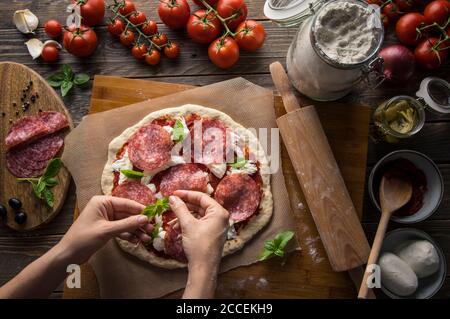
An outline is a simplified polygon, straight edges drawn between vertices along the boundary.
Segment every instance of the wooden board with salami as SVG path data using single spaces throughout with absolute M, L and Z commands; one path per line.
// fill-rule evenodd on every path
M 63 167 L 58 170 L 59 161 L 50 161 L 59 156 L 64 146 L 64 136 L 74 127 L 70 115 L 58 95 L 46 82 L 42 77 L 27 67 L 18 63 L 2 62 L 0 66 L 0 122 L 0 202 L 4 205 L 12 201 L 7 208 L 8 212 L 4 222 L 11 228 L 20 231 L 30 230 L 48 222 L 57 214 L 63 205 L 70 182 L 69 172 Z M 45 183 L 38 178 L 47 172 L 48 178 Z M 56 165 L 53 172 L 47 169 L 50 162 Z

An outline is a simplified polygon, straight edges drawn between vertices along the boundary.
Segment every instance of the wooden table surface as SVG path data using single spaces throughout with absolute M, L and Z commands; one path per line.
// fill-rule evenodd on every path
M 287 29 L 278 27 L 265 18 L 263 11 L 264 0 L 246 0 L 249 10 L 249 18 L 261 21 L 266 28 L 267 38 L 264 47 L 255 53 L 242 53 L 239 62 L 231 69 L 225 71 L 217 68 L 209 61 L 206 48 L 192 43 L 184 32 L 172 32 L 159 22 L 158 26 L 160 30 L 168 33 L 169 38 L 180 43 L 182 51 L 180 58 L 175 61 L 164 59 L 158 67 L 151 67 L 136 61 L 129 52 L 109 35 L 104 25 L 96 27 L 100 46 L 92 57 L 85 59 L 78 59 L 62 51 L 59 63 L 48 64 L 38 60 L 33 61 L 23 43 L 29 38 L 16 30 L 12 22 L 12 17 L 15 10 L 28 8 L 39 17 L 41 26 L 49 19 L 56 18 L 62 22 L 68 0 L 43 0 L 37 1 L 15 0 L 17 1 L 0 1 L 0 61 L 12 61 L 25 64 L 45 77 L 57 71 L 63 63 L 68 63 L 73 67 L 75 72 L 85 72 L 91 75 L 101 74 L 197 85 L 205 85 L 239 76 L 267 88 L 274 89 L 269 72 L 269 64 L 277 60 L 285 64 L 285 56 L 290 43 L 296 32 L 296 28 Z M 432 158 L 438 165 L 444 178 L 445 189 L 443 201 L 437 212 L 427 220 L 411 226 L 423 230 L 432 236 L 442 247 L 449 262 L 450 260 L 450 115 L 435 115 L 427 111 L 426 124 L 419 134 L 405 142 L 393 145 L 369 141 L 367 175 L 378 160 L 391 151 L 399 149 L 412 149 L 422 152 Z M 75 188 L 72 182 L 67 200 L 60 214 L 50 223 L 44 227 L 27 233 L 18 233 L 0 224 L 0 285 L 4 284 L 28 264 L 44 253 L 59 241 L 71 224 L 75 200 Z M 398 94 L 414 95 L 422 78 L 431 75 L 450 81 L 450 66 L 448 64 L 439 70 L 432 73 L 417 72 L 413 80 L 401 87 L 383 86 L 377 89 L 368 89 L 362 84 L 350 95 L 344 98 L 344 101 L 363 103 L 374 107 L 383 100 Z M 64 101 L 76 125 L 87 113 L 91 91 L 89 87 L 76 89 Z M 370 241 L 372 241 L 379 215 L 366 193 L 363 216 L 363 225 Z M 150 19 L 160 21 L 155 9 L 158 2 L 154 0 L 136 0 L 137 7 L 145 12 Z M 446 281 L 436 298 L 450 298 L 450 276 Z M 62 286 L 53 292 L 52 297 L 59 298 L 62 294 Z M 39 39 L 47 39 L 41 27 L 36 31 Z M 390 44 L 395 40 L 391 29 L 385 42 Z M 390 229 L 403 226 L 392 223 Z

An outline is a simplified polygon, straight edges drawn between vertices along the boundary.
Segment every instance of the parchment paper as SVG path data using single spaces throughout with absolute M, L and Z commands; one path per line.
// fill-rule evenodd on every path
M 191 103 L 217 109 L 226 113 L 246 127 L 257 128 L 276 128 L 272 91 L 267 90 L 241 78 L 230 80 L 178 93 L 112 110 L 86 116 L 80 124 L 65 139 L 66 146 L 62 158 L 72 175 L 77 187 L 78 206 L 81 211 L 92 196 L 101 194 L 100 179 L 106 161 L 109 142 L 127 128 L 139 121 L 150 112 L 161 109 Z M 94 255 L 90 262 L 97 276 L 101 298 L 156 298 L 185 287 L 187 275 L 186 269 L 174 270 L 167 270 L 152 266 L 121 250 L 113 239 L 108 244 Z M 274 200 L 274 211 L 270 223 L 239 251 L 223 259 L 221 266 L 221 272 L 257 262 L 265 241 L 272 239 L 278 232 L 295 228 L 281 166 L 281 159 L 279 159 L 280 165 L 276 173 L 272 174 L 271 183 Z M 298 249 L 298 242 L 293 240 L 288 247 L 288 251 Z M 272 154 L 269 146 L 266 154 Z

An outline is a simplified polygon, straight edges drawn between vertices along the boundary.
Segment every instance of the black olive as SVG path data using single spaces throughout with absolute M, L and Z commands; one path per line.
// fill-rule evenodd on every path
M 14 210 L 20 210 L 22 207 L 22 203 L 19 199 L 15 198 L 10 198 L 8 202 L 9 206 Z
M 25 212 L 21 211 L 20 211 L 15 214 L 15 218 L 14 219 L 17 224 L 21 225 L 25 223 L 27 219 L 27 214 Z
M 6 218 L 7 214 L 7 209 L 4 205 L 0 204 L 0 218 Z

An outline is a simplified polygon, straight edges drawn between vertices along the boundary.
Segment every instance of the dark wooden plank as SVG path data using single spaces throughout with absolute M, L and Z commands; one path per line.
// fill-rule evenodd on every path
M 441 163 L 450 163 L 450 122 L 437 122 L 435 123 L 427 123 L 417 135 L 409 139 L 405 139 L 399 143 L 390 144 L 390 143 L 381 142 L 375 145 L 370 141 L 368 153 L 368 165 L 373 165 L 382 157 L 392 151 L 402 149 L 409 149 L 421 152 L 428 156 L 434 161 Z
M 264 22 L 268 35 L 264 46 L 256 52 L 242 52 L 241 57 L 234 67 L 225 71 L 218 68 L 210 62 L 207 53 L 207 46 L 199 45 L 190 41 L 184 31 L 176 34 L 165 27 L 161 27 L 161 31 L 167 31 L 170 39 L 179 42 L 181 46 L 181 54 L 179 58 L 173 61 L 163 58 L 161 64 L 155 67 L 149 66 L 143 62 L 135 60 L 132 56 L 129 49 L 123 46 L 107 32 L 105 27 L 98 28 L 99 47 L 90 58 L 80 59 L 68 54 L 65 50 L 61 51 L 60 63 L 76 64 L 77 68 L 92 75 L 97 74 L 102 74 L 135 77 L 143 77 L 189 75 L 260 73 L 268 72 L 269 63 L 279 59 L 284 60 L 290 42 L 295 33 L 296 29 L 279 29 L 269 22 Z M 24 44 L 27 38 L 14 29 L 7 29 L 0 32 L 0 60 L 13 60 L 31 67 L 45 76 L 59 68 L 57 64 L 46 64 L 39 60 L 32 60 Z M 44 38 L 43 30 L 39 29 L 37 33 L 37 37 Z
M 37 15 L 40 20 L 40 25 L 44 24 L 47 19 L 58 19 L 61 23 L 65 22 L 66 17 L 68 14 L 64 11 L 69 2 L 66 0 L 41 0 L 37 1 L 23 0 L 21 1 L 0 1 L 0 14 L 3 18 L 0 22 L 0 29 L 7 28 L 13 28 L 12 18 L 13 14 L 16 10 L 28 8 Z M 136 5 L 137 10 L 143 11 L 150 20 L 160 21 L 157 11 L 158 1 L 134 0 L 133 1 Z M 266 19 L 263 13 L 263 7 L 265 0 L 247 0 L 246 2 L 249 12 L 248 17 L 252 19 Z M 188 2 L 191 8 L 191 13 L 195 12 L 195 10 L 199 7 L 189 0 Z M 106 17 L 110 17 L 110 13 L 106 11 Z M 105 3 L 114 3 L 110 0 L 106 0 Z

